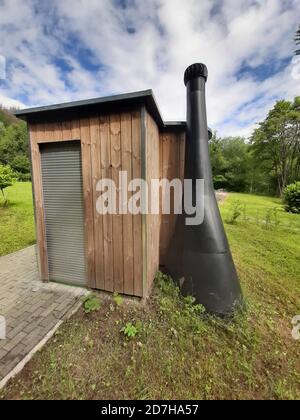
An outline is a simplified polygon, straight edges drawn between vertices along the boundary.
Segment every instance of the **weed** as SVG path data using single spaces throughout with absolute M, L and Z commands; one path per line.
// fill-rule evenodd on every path
M 160 289 L 163 295 L 172 297 L 175 299 L 177 299 L 180 293 L 179 287 L 175 285 L 175 284 L 171 277 L 161 272 L 158 272 L 155 278 L 155 282 L 156 286 Z
M 196 298 L 192 296 L 188 295 L 189 296 L 183 297 L 183 300 L 186 305 L 187 306 L 189 307 L 194 305 L 196 300 Z
M 138 333 L 138 328 L 135 326 L 130 322 L 129 321 L 120 331 L 128 338 L 134 338 Z
M 278 209 L 276 208 L 268 208 L 265 215 L 265 221 L 264 219 L 265 224 L 266 225 L 264 225 L 266 229 L 271 229 L 274 227 L 278 227 L 280 223 L 278 216 Z
M 123 297 L 118 294 L 119 293 L 114 293 L 112 298 L 113 300 L 117 306 L 121 306 L 123 303 Z
M 250 222 L 249 221 L 249 219 L 247 215 L 247 207 L 245 203 L 244 202 L 242 211 L 243 213 L 243 219 L 244 223 Z
M 84 298 L 83 305 L 84 310 L 86 314 L 100 310 L 101 306 L 101 303 L 98 297 L 94 294 L 91 294 Z
M 237 223 L 237 221 L 239 218 L 243 213 L 243 205 L 238 201 L 236 201 L 231 204 L 230 212 L 229 215 L 226 220 L 226 223 L 231 224 L 233 225 Z
M 272 209 L 268 209 L 266 212 L 265 217 L 265 227 L 268 229 L 270 229 L 272 224 Z
M 200 304 L 196 304 L 196 298 L 192 296 L 187 296 L 183 298 L 183 300 L 185 304 L 186 310 L 190 312 L 191 313 L 198 315 L 202 315 L 207 312 L 204 306 Z

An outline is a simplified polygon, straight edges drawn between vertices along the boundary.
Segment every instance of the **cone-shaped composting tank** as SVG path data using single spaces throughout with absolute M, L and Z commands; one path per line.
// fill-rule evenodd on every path
M 192 225 L 185 223 L 190 216 L 184 209 L 182 214 L 178 216 L 176 228 L 167 259 L 166 270 L 179 284 L 183 294 L 195 296 L 196 302 L 203 305 L 209 313 L 224 316 L 232 314 L 235 308 L 242 306 L 243 299 L 241 289 L 220 214 L 213 185 L 212 174 L 209 152 L 205 94 L 205 86 L 208 74 L 205 64 L 196 63 L 187 68 L 184 77 L 184 81 L 187 88 L 187 131 L 185 165 L 185 179 L 192 179 L 192 190 L 193 204 L 204 209 L 203 223 Z M 202 202 L 196 204 L 196 193 L 202 195 Z M 203 180 L 201 188 L 197 185 L 196 180 Z M 184 187 L 184 196 L 188 193 Z

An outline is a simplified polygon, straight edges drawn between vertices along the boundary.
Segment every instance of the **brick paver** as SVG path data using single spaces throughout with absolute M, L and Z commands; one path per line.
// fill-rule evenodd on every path
M 54 328 L 59 321 L 64 320 L 68 313 L 72 311 L 82 296 L 87 293 L 86 289 L 63 285 L 55 283 L 43 283 L 39 280 L 37 265 L 35 246 L 17 252 L 0 258 L 0 315 L 6 318 L 6 340 L 0 340 L 0 381 L 16 367 L 21 360 Z

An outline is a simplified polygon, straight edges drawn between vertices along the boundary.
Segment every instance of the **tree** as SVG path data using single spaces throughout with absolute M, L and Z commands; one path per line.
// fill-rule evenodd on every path
M 222 139 L 217 137 L 217 133 L 215 131 L 209 143 L 211 163 L 213 176 L 213 180 L 215 189 L 219 189 L 226 188 L 226 179 L 224 175 L 226 164 L 221 145 Z
M 28 145 L 28 137 L 26 125 L 23 121 L 18 120 L 13 114 L 14 109 L 6 109 L 0 105 L 0 164 L 6 165 L 10 165 L 16 174 L 19 180 L 25 181 L 30 179 L 30 167 Z
M 300 24 L 299 27 L 296 33 L 295 38 L 295 40 L 297 47 L 300 43 Z M 300 55 L 300 49 L 297 49 L 295 52 L 296 55 Z
M 224 157 L 226 162 L 226 166 L 224 175 L 227 180 L 228 189 L 234 191 L 249 191 L 249 179 L 248 175 L 249 171 L 249 146 L 246 141 L 244 137 L 227 137 L 222 140 L 222 144 Z
M 14 123 L 18 123 L 19 121 L 13 114 L 13 113 L 16 109 L 13 108 L 7 109 L 0 105 L 0 122 L 6 127 Z
M 273 174 L 269 172 L 264 161 L 261 161 L 256 158 L 255 152 L 253 148 L 250 143 L 249 147 L 248 152 L 249 153 L 248 158 L 249 165 L 247 177 L 249 188 L 249 193 L 260 194 L 275 195 L 276 191 L 276 180 Z
M 215 132 L 210 142 L 210 151 L 214 185 L 216 189 L 222 188 L 234 191 L 245 191 L 249 189 L 249 167 L 250 163 L 249 146 L 243 137 L 234 137 L 218 138 Z
M 10 167 L 11 166 L 5 165 L 0 165 L 0 189 L 4 199 L 4 205 L 7 205 L 8 202 L 7 197 L 4 192 L 5 189 L 13 184 L 14 178 L 14 173 Z
M 259 124 L 259 128 L 255 129 L 251 139 L 254 156 L 258 164 L 260 164 L 269 175 L 273 175 L 276 180 L 277 188 L 277 194 L 281 197 L 285 187 L 289 184 L 299 179 L 300 175 L 300 97 L 296 97 L 293 102 L 282 100 L 278 101 L 270 112 L 265 120 Z
M 2 131 L 2 135 L 0 129 L 0 163 L 5 165 L 9 164 L 16 172 L 25 173 L 30 173 L 30 166 L 28 154 L 28 138 L 26 124 L 23 122 L 18 122 L 20 123 L 10 125 Z

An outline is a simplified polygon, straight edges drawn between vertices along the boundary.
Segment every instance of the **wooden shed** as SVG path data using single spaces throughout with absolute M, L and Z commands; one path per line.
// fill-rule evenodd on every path
M 97 182 L 104 178 L 111 178 L 118 184 L 119 171 L 127 171 L 129 179 L 140 178 L 148 181 L 154 178 L 183 178 L 186 123 L 182 122 L 164 123 L 151 90 L 140 92 L 18 111 L 15 115 L 27 121 L 30 137 L 30 146 L 39 268 L 41 280 L 62 282 L 77 285 L 82 285 L 99 290 L 141 297 L 147 296 L 159 266 L 164 264 L 164 259 L 170 243 L 176 220 L 176 215 L 126 214 L 99 214 L 96 210 L 96 202 L 99 193 L 96 188 Z

